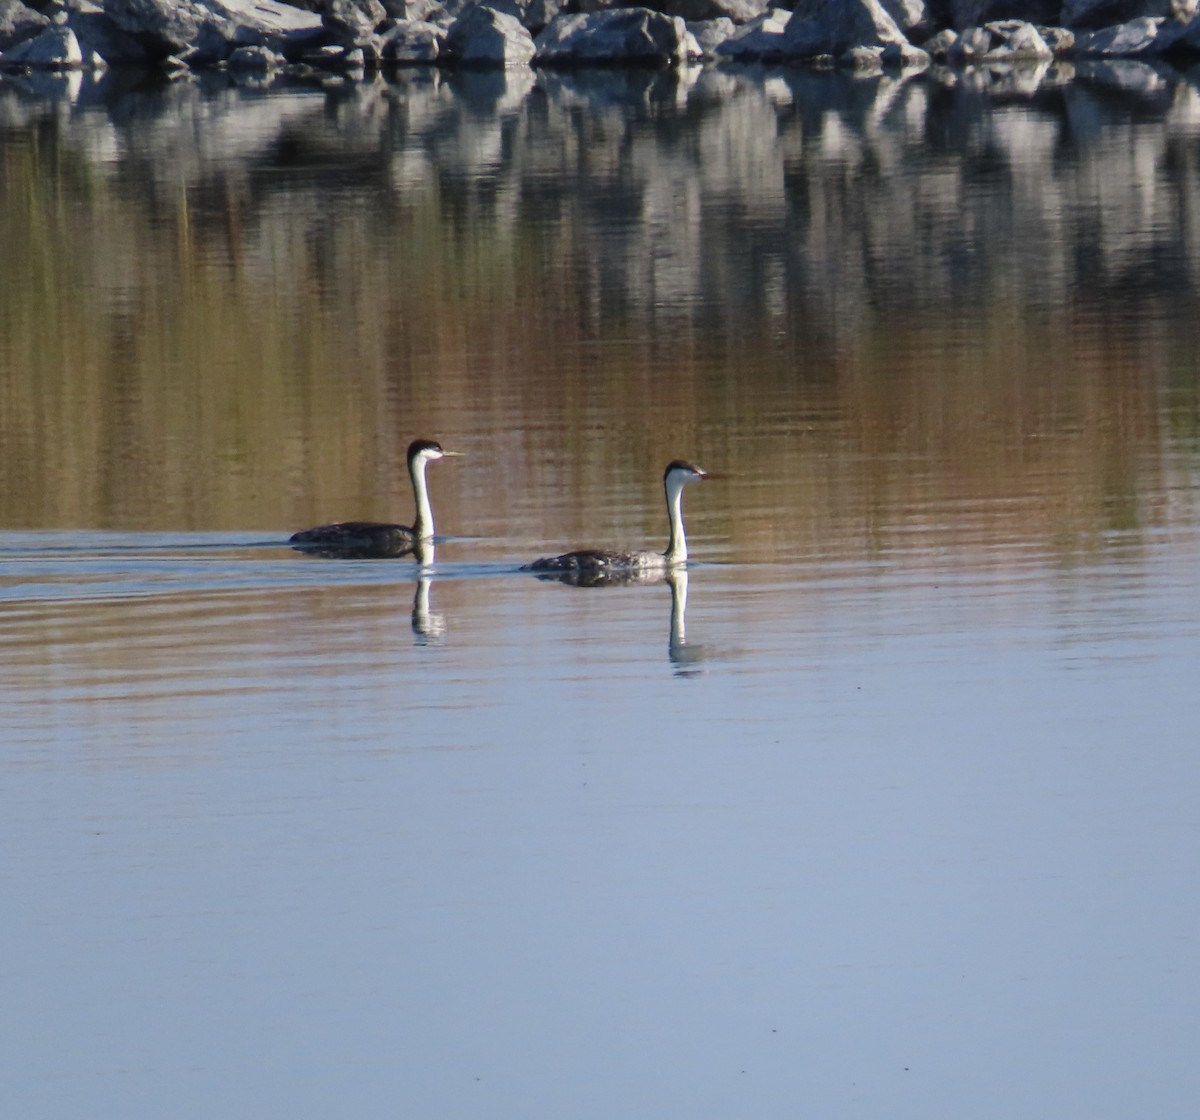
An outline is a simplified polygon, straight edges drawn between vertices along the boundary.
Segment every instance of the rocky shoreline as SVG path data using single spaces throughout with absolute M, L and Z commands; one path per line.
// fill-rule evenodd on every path
M 1041 63 L 1055 59 L 1184 58 L 1200 55 L 1200 0 L 871 0 L 797 0 L 793 9 L 771 6 L 771 0 L 653 0 L 652 6 L 617 6 L 604 0 L 306 0 L 291 4 L 271 0 L 0 0 L 0 73 L 100 69 L 112 66 L 153 67 L 173 74 L 215 66 L 266 79 L 278 73 L 363 73 L 382 66 L 570 67 L 575 66 L 670 66 L 718 60 L 840 66 L 861 70 L 924 68 L 934 62 L 956 65 Z

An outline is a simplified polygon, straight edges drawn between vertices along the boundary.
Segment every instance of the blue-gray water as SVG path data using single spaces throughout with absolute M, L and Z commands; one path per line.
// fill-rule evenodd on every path
M 0 887 L 4 897 L 0 1080 L 6 1111 L 21 1117 L 770 1117 L 1189 1118 L 1199 1093 L 1196 875 L 1200 624 L 1200 455 L 1191 225 L 1193 88 L 1174 78 L 997 87 L 736 72 L 673 85 L 663 74 L 487 83 L 414 80 L 338 90 L 235 91 L 208 84 L 50 101 L 1 85 L 0 300 Z M 679 454 L 727 477 L 689 488 L 687 584 L 571 588 L 517 571 L 531 557 L 582 543 L 664 547 L 661 467 Z M 403 447 L 421 434 L 468 453 L 429 470 L 441 540 L 432 563 L 321 561 L 286 549 L 289 531 L 333 517 L 409 516 Z

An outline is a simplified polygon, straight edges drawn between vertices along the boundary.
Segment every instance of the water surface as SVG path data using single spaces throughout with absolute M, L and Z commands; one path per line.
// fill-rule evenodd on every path
M 1196 1098 L 1195 671 L 1200 639 L 1193 86 L 1145 69 L 957 82 L 709 69 L 694 75 L 406 77 L 365 85 L 256 91 L 205 81 L 154 89 L 64 87 L 57 99 L 0 84 L 0 877 L 7 900 L 0 1085 L 19 1116 L 774 1116 L 1189 1117 Z M 661 467 L 681 454 L 727 476 L 686 493 L 692 563 L 685 582 L 575 589 L 517 571 L 532 557 L 582 544 L 665 547 Z M 285 547 L 290 530 L 339 517 L 409 518 L 403 449 L 419 434 L 469 454 L 429 469 L 441 540 L 432 563 L 315 561 Z

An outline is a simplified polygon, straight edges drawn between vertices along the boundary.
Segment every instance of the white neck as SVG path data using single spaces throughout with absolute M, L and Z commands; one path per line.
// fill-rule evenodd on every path
M 663 556 L 668 564 L 677 564 L 685 562 L 687 558 L 687 549 L 682 512 L 682 493 L 685 482 L 684 477 L 676 472 L 672 472 L 664 481 L 670 526 L 669 546 Z
M 410 474 L 416 502 L 416 516 L 413 528 L 415 536 L 420 539 L 434 537 L 434 520 L 427 487 L 426 470 L 429 460 L 425 454 L 416 454 L 410 465 Z

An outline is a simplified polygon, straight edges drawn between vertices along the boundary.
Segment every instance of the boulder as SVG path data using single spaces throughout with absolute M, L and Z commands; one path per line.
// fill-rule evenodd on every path
M 919 45 L 933 58 L 940 61 L 946 60 L 960 37 L 954 30 L 946 28 L 938 32 Z
M 326 44 L 311 48 L 303 53 L 300 60 L 315 69 L 340 73 L 356 73 L 364 69 L 366 62 L 365 52 L 360 48 L 336 44 Z
M 1115 26 L 1077 34 L 1072 52 L 1075 57 L 1088 58 L 1130 58 L 1140 56 L 1160 55 L 1178 44 L 1186 36 L 1187 26 L 1160 18 L 1144 17 Z
M 283 56 L 263 46 L 245 46 L 234 49 L 227 61 L 227 65 L 230 70 L 240 73 L 262 75 L 269 74 L 283 66 L 287 62 Z
M 32 38 L 24 40 L 4 54 L 4 65 L 16 65 L 36 70 L 58 70 L 81 69 L 84 64 L 84 56 L 77 38 L 69 27 L 49 26 Z
M 696 42 L 698 48 L 704 57 L 714 57 L 718 46 L 736 32 L 736 26 L 730 18 L 721 18 L 689 23 L 688 30 Z
M 74 31 L 86 58 L 90 55 L 97 56 L 112 64 L 141 64 L 147 62 L 147 53 L 143 46 L 132 36 L 122 31 L 103 9 L 89 0 L 74 0 L 68 12 L 68 26 Z
M 131 36 L 154 58 L 182 55 L 197 61 L 225 59 L 238 46 L 263 45 L 286 55 L 296 53 L 325 36 L 321 16 L 276 0 L 105 0 L 105 11 L 119 30 Z
M 1061 27 L 1040 25 L 1036 28 L 1040 36 L 1056 57 L 1069 54 L 1074 45 L 1075 35 L 1072 31 Z
M 409 20 L 395 24 L 382 35 L 382 51 L 384 59 L 404 65 L 435 63 L 441 55 L 446 37 L 446 29 L 430 22 L 419 20 Z
M 524 6 L 520 19 L 526 28 L 535 36 L 557 16 L 563 8 L 562 0 L 529 0 Z
M 645 6 L 669 15 L 682 17 L 687 23 L 722 18 L 728 18 L 736 24 L 746 24 L 764 14 L 770 6 L 770 0 L 653 0 Z
M 382 0 L 383 6 L 389 17 L 398 23 L 409 22 L 433 22 L 443 11 L 442 6 L 435 0 Z
M 914 48 L 878 0 L 810 0 L 802 5 L 798 4 L 783 33 L 783 49 L 787 57 L 808 58 L 823 56 L 840 57 L 857 48 L 883 48 L 885 62 L 892 64 L 924 54 Z
M 455 21 L 446 37 L 444 57 L 463 65 L 490 67 L 505 67 L 528 66 L 533 60 L 536 52 L 532 36 L 515 16 L 484 6 L 477 6 Z
M 329 42 L 350 47 L 360 47 L 370 42 L 376 30 L 388 18 L 388 14 L 380 0 L 325 0 L 320 14 Z
M 898 26 L 910 40 L 914 34 L 921 35 L 928 33 L 933 27 L 933 18 L 924 0 L 881 0 L 882 5 Z
M 321 17 L 278 0 L 203 0 L 218 22 L 228 27 L 231 34 L 231 45 L 261 45 L 286 55 L 296 52 L 321 39 L 323 33 Z
M 1018 62 L 1051 60 L 1055 54 L 1033 25 L 1022 21 L 1008 20 L 989 23 L 982 27 L 966 29 L 950 48 L 948 54 L 950 61 L 959 63 L 985 60 L 989 62 Z
M 754 61 L 778 58 L 783 55 L 783 33 L 793 13 L 785 9 L 777 8 L 769 11 L 753 22 L 739 29 L 716 47 L 717 57 L 746 61 Z
M 0 0 L 0 51 L 6 51 L 21 42 L 32 38 L 50 26 L 51 22 L 46 16 L 25 5 L 21 0 Z
M 681 18 L 644 8 L 624 8 L 586 14 L 560 14 L 540 33 L 535 42 L 537 64 L 547 66 L 599 65 L 666 65 L 686 60 L 688 36 L 686 24 Z
M 119 29 L 133 37 L 155 58 L 175 55 L 189 48 L 197 39 L 201 25 L 211 15 L 192 0 L 106 0 L 105 11 Z
M 1054 53 L 1032 24 L 1017 20 L 991 22 L 986 26 L 993 39 L 992 48 L 988 55 L 990 61 L 1047 61 L 1053 59 Z
M 1062 0 L 1061 21 L 1066 27 L 1074 29 L 1104 29 L 1149 17 L 1168 17 L 1172 15 L 1171 0 Z
M 963 29 L 949 49 L 948 54 L 949 60 L 956 64 L 970 63 L 984 58 L 992 45 L 992 37 L 985 27 L 970 27 Z

